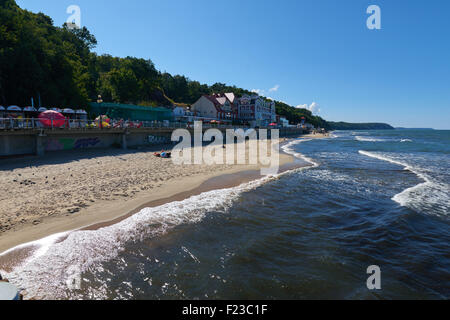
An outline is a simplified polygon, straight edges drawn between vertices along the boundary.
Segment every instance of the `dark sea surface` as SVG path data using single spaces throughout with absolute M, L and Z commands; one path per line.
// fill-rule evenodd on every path
M 95 299 L 450 299 L 450 131 L 412 130 L 395 131 L 335 132 L 330 139 L 312 140 L 297 139 L 284 146 L 284 150 L 295 155 L 298 160 L 311 163 L 312 167 L 291 171 L 278 177 L 254 182 L 232 189 L 211 191 L 184 201 L 146 209 L 119 224 L 95 231 L 75 231 L 64 242 L 48 245 L 35 260 L 8 275 L 36 295 L 39 291 L 44 297 Z M 369 291 L 367 287 L 367 268 L 374 264 L 381 268 L 382 290 Z M 70 291 L 62 284 L 66 278 L 81 274 L 81 289 Z

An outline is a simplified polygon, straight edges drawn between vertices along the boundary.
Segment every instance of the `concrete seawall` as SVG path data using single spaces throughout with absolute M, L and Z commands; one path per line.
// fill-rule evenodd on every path
M 124 149 L 141 146 L 150 145 L 158 145 L 170 143 L 173 130 L 175 129 L 169 128 L 142 128 L 138 129 L 110 129 L 68 130 L 64 129 L 58 130 L 28 130 L 6 131 L 0 132 L 0 157 L 5 157 L 25 155 L 43 155 L 48 152 L 67 150 L 75 150 L 91 148 L 101 148 L 118 147 Z M 303 129 L 280 129 L 280 137 L 286 137 L 290 135 L 302 135 Z M 192 137 L 194 129 L 190 129 Z M 224 134 L 226 129 L 220 129 Z

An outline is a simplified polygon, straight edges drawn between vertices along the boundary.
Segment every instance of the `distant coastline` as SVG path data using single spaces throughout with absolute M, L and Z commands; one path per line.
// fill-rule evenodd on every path
M 337 122 L 328 122 L 328 124 L 331 130 L 394 130 L 395 128 L 388 124 L 384 123 L 357 123 Z
M 431 131 L 436 129 L 430 128 L 409 128 L 399 127 L 394 128 L 397 130 L 427 130 Z

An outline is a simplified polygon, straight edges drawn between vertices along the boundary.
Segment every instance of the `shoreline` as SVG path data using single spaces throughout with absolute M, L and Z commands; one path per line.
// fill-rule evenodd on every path
M 202 174 L 195 174 L 164 183 L 154 190 L 142 192 L 130 199 L 123 201 L 100 200 L 72 216 L 67 215 L 43 218 L 41 223 L 37 225 L 29 224 L 0 234 L 0 269 L 8 269 L 32 254 L 33 250 L 33 243 L 51 236 L 66 233 L 62 240 L 70 233 L 79 230 L 94 230 L 115 224 L 128 218 L 147 207 L 155 207 L 169 202 L 180 201 L 207 191 L 224 189 L 238 186 L 244 183 L 263 178 L 260 174 L 261 165 L 235 165 L 228 169 Z M 309 166 L 298 162 L 296 158 L 280 150 L 280 173 L 295 169 Z M 280 139 L 280 146 L 294 139 L 327 138 L 323 135 L 307 135 L 294 138 Z

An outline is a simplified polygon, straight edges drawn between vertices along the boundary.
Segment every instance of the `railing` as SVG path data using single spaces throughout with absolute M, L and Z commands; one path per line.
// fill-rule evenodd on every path
M 154 128 L 167 129 L 177 129 L 182 128 L 193 129 L 195 125 L 181 122 L 142 121 L 134 121 L 112 120 L 108 123 L 104 121 L 96 120 L 68 119 L 62 121 L 60 120 L 49 120 L 48 125 L 44 125 L 39 119 L 33 118 L 17 119 L 19 118 L 0 118 L 0 130 L 30 130 L 35 129 L 58 130 L 78 130 L 83 129 L 87 130 L 94 129 L 108 130 L 119 129 L 150 129 Z M 213 128 L 224 129 L 235 129 L 239 128 L 246 129 L 250 129 L 250 126 L 237 125 L 215 124 L 203 123 L 202 126 L 205 129 Z M 292 128 L 270 127 L 271 128 L 259 127 L 262 129 L 266 129 L 299 130 L 302 128 Z

